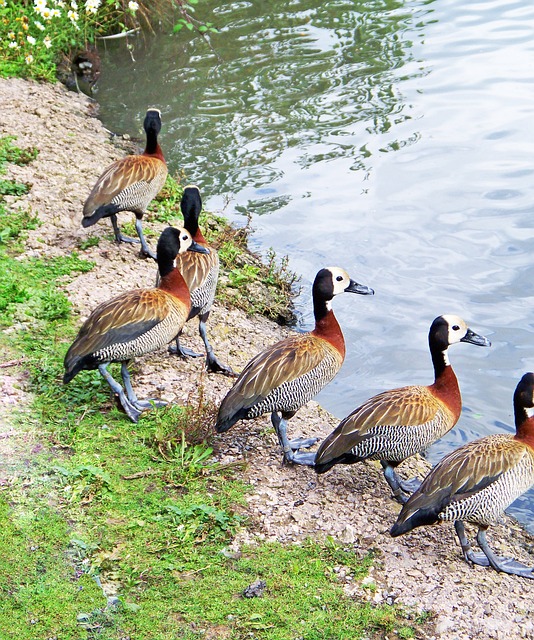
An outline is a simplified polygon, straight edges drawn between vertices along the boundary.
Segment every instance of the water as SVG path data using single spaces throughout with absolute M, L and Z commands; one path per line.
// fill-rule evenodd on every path
M 513 431 L 512 395 L 521 374 L 534 368 L 533 276 L 534 235 L 533 100 L 534 6 L 530 0 L 500 0 L 466 3 L 459 0 L 370 0 L 366 2 L 294 0 L 290 2 L 238 1 L 224 4 L 202 0 L 195 15 L 220 27 L 210 46 L 193 33 L 158 37 L 145 48 L 135 45 L 133 60 L 123 43 L 108 44 L 98 96 L 103 122 L 109 129 L 139 135 L 146 106 L 160 106 L 164 121 L 161 141 L 172 171 L 184 170 L 188 180 L 199 185 L 209 210 L 222 210 L 233 222 L 242 223 L 246 212 L 252 213 L 253 248 L 264 253 L 269 247 L 290 257 L 290 267 L 302 276 L 302 293 L 297 301 L 302 331 L 312 327 L 310 284 L 319 268 L 332 264 L 343 266 L 356 279 L 375 288 L 376 297 L 340 296 L 333 303 L 347 340 L 347 359 L 337 379 L 319 396 L 320 403 L 341 418 L 374 393 L 399 385 L 432 382 L 432 372 L 427 343 L 428 327 L 435 316 L 455 312 L 494 343 L 490 350 L 464 344 L 450 348 L 450 356 L 462 388 L 465 409 L 457 427 L 427 453 L 433 463 L 457 445 L 494 431 Z M 531 490 L 510 511 L 534 532 L 534 494 Z

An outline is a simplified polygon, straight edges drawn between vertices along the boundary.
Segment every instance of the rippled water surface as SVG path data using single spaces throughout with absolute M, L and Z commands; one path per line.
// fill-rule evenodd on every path
M 103 121 L 109 129 L 141 136 L 140 124 L 147 106 L 161 107 L 164 121 L 161 141 L 172 171 L 185 171 L 188 181 L 199 184 L 207 206 L 242 224 L 246 212 L 252 214 L 254 249 L 290 255 L 290 267 L 302 275 L 302 292 L 298 300 L 302 330 L 312 327 L 310 284 L 319 267 L 335 264 L 346 268 L 352 277 L 376 289 L 376 297 L 340 296 L 333 303 L 347 340 L 347 358 L 340 374 L 318 399 L 340 419 L 373 393 L 399 385 L 432 382 L 432 372 L 427 343 L 428 328 L 435 315 L 455 312 L 494 342 L 491 350 L 460 343 L 449 351 L 463 391 L 464 411 L 457 427 L 427 453 L 433 462 L 460 443 L 496 431 L 513 431 L 512 394 L 522 373 L 534 369 L 533 279 L 534 275 L 534 85 L 534 5 L 531 0 L 467 2 L 457 0 L 349 2 L 345 1 L 221 2 L 201 0 L 196 17 L 216 24 L 221 31 L 208 42 L 191 34 L 159 37 L 144 49 L 134 43 L 133 60 L 122 42 L 108 45 L 98 96 Z M 534 531 L 534 493 L 529 492 L 509 510 Z

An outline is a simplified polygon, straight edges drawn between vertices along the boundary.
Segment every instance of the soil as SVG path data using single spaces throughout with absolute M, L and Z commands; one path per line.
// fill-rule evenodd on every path
M 375 462 L 335 468 L 321 477 L 308 468 L 282 465 L 280 452 L 268 416 L 234 426 L 231 431 L 216 438 L 216 452 L 222 462 L 247 460 L 244 477 L 253 487 L 248 498 L 249 525 L 233 543 L 234 548 L 259 539 L 297 544 L 306 538 L 332 536 L 362 555 L 372 549 L 376 554 L 375 566 L 362 584 L 339 566 L 338 577 L 349 597 L 376 603 L 398 603 L 430 615 L 418 638 L 481 639 L 534 638 L 534 581 L 497 573 L 487 568 L 469 565 L 464 561 L 451 524 L 423 528 L 395 540 L 387 534 L 399 511 Z M 96 118 L 97 106 L 88 98 L 55 86 L 16 79 L 0 79 L 0 135 L 16 135 L 19 147 L 35 146 L 40 150 L 37 159 L 27 166 L 9 166 L 8 177 L 33 185 L 28 194 L 14 199 L 13 206 L 31 208 L 43 224 L 28 234 L 27 253 L 31 255 L 61 255 L 76 248 L 92 234 L 100 238 L 99 244 L 82 252 L 84 257 L 97 263 L 95 269 L 74 279 L 66 288 L 81 322 L 97 304 L 129 288 L 154 286 L 155 263 L 139 258 L 137 245 L 114 245 L 108 220 L 86 230 L 80 225 L 83 202 L 104 167 L 127 152 Z M 203 372 L 203 358 L 181 362 L 163 350 L 137 360 L 133 383 L 140 397 L 161 397 L 171 402 L 184 402 L 202 389 L 207 398 L 219 403 L 233 380 Z M 209 337 L 219 358 L 239 371 L 256 352 L 285 336 L 289 331 L 267 320 L 215 305 L 208 324 Z M 8 482 L 16 462 L 37 443 L 9 423 L 9 408 L 24 401 L 24 363 L 0 368 L 0 419 L 0 483 Z M 534 566 L 533 538 L 508 516 L 503 523 L 490 529 L 489 540 L 495 550 Z M 312 402 L 290 421 L 290 436 L 326 436 L 339 421 Z M 423 475 L 429 466 L 420 458 L 400 466 L 401 476 Z M 202 353 L 196 321 L 187 325 L 184 344 Z M 164 227 L 147 218 L 144 225 L 158 232 Z M 10 360 L 10 354 L 2 354 L 2 361 Z M 128 220 L 129 214 L 122 214 L 119 221 Z

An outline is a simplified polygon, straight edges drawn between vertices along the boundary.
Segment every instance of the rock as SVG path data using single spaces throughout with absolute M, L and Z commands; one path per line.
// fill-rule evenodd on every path
M 266 586 L 266 582 L 262 580 L 257 580 L 247 587 L 245 589 L 242 594 L 244 598 L 248 598 L 259 597 L 263 596 Z

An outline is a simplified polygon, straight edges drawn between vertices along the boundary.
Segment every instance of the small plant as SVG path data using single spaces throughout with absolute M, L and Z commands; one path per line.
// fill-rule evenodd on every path
M 41 304 L 36 317 L 49 322 L 53 322 L 61 319 L 65 319 L 69 317 L 71 310 L 71 306 L 70 302 L 64 293 L 53 288 L 49 287 L 44 291 L 40 297 Z
M 39 219 L 28 211 L 19 210 L 14 212 L 10 211 L 0 211 L 0 245 L 5 244 L 24 235 L 25 231 L 37 228 L 40 224 Z
M 180 538 L 185 542 L 193 541 L 197 543 L 206 541 L 207 539 L 216 540 L 226 537 L 235 531 L 242 519 L 240 516 L 230 514 L 213 506 L 204 504 L 181 507 L 173 505 L 166 505 L 162 517 L 172 523 L 180 533 Z
M 10 180 L 0 179 L 0 197 L 7 196 L 20 196 L 28 192 L 29 188 L 28 184 L 22 183 L 18 183 Z
M 4 164 L 9 163 L 20 165 L 25 165 L 35 160 L 38 154 L 38 149 L 34 147 L 23 149 L 16 147 L 12 142 L 17 138 L 14 136 L 5 136 L 0 138 L 0 173 L 5 173 Z
M 99 245 L 100 241 L 99 237 L 95 235 L 94 235 L 82 240 L 80 240 L 79 245 L 78 245 L 80 249 L 84 251 L 88 249 Z
M 92 502 L 95 497 L 104 495 L 110 492 L 111 488 L 111 479 L 108 473 L 99 468 L 92 465 L 80 465 L 70 468 L 62 466 L 56 466 L 52 467 L 52 472 L 58 475 L 61 479 L 64 489 L 64 493 L 71 502 L 78 501 L 85 505 Z
M 198 0 L 178 0 L 178 4 L 181 15 L 174 25 L 173 32 L 176 33 L 185 28 L 191 31 L 195 30 L 201 34 L 205 34 L 207 32 L 217 33 L 218 31 L 211 22 L 204 23 L 197 20 L 191 15 L 195 10 L 194 5 L 198 4 Z

